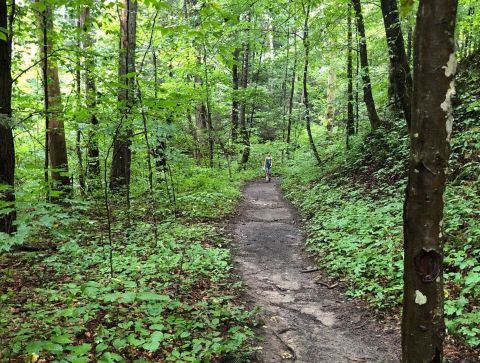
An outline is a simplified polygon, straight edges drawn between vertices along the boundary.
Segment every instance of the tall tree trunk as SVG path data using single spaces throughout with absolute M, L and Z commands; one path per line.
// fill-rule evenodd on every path
M 354 120 L 354 111 L 353 106 L 354 102 L 353 93 L 353 75 L 352 52 L 352 34 L 351 7 L 351 3 L 348 3 L 347 26 L 347 83 L 348 81 L 347 89 L 347 123 L 346 127 L 347 143 L 347 147 L 349 144 L 349 136 L 353 135 L 355 131 Z
M 82 140 L 82 133 L 79 122 L 77 123 L 76 138 L 76 143 L 75 147 L 77 156 L 78 168 L 78 176 L 80 189 L 80 193 L 84 195 L 86 189 L 85 184 L 85 173 L 83 165 Z M 76 57 L 76 68 L 75 72 L 76 92 L 76 107 L 79 112 L 82 107 L 81 94 L 81 65 L 82 65 L 80 52 L 77 52 Z M 77 46 L 80 50 L 81 46 L 81 31 L 82 15 L 81 11 L 78 15 L 77 24 Z
M 294 59 L 292 69 L 289 100 L 288 107 L 287 131 L 286 141 L 287 145 L 287 155 L 291 154 L 290 153 L 291 134 L 292 122 L 293 104 L 295 92 L 296 71 L 297 63 L 297 37 L 295 34 L 294 39 L 294 56 L 293 54 Z
M 360 61 L 359 50 L 360 46 L 357 27 L 355 25 L 356 49 L 357 49 L 355 53 L 356 62 L 355 69 L 355 124 L 356 122 L 355 129 L 355 133 L 358 133 L 359 129 L 359 99 L 360 79 L 359 75 L 360 65 Z
M 95 109 L 97 105 L 97 95 L 95 78 L 94 78 L 92 70 L 94 69 L 95 65 L 93 54 L 88 54 L 92 49 L 94 43 L 91 32 L 92 32 L 92 22 L 90 14 L 90 8 L 87 6 L 83 8 L 80 23 L 83 37 L 82 41 L 82 45 L 84 52 L 85 87 L 86 101 L 87 108 L 90 114 L 89 117 L 90 127 L 88 135 L 87 147 L 88 153 L 87 176 L 95 178 L 99 176 L 100 170 L 99 150 L 97 136 L 98 120 L 95 113 Z
M 336 75 L 336 71 L 334 66 L 330 66 L 329 69 L 328 83 L 327 92 L 327 112 L 326 117 L 327 123 L 326 127 L 328 132 L 331 133 L 333 129 L 334 125 L 335 111 L 335 91 Z
M 286 55 L 284 72 L 284 76 L 282 84 L 281 92 L 282 94 L 281 98 L 282 112 L 282 142 L 286 142 L 286 134 L 287 102 L 287 90 L 288 74 L 290 50 L 290 28 L 288 28 L 287 32 Z M 282 161 L 283 159 L 284 151 L 282 148 Z
M 454 78 L 456 67 L 454 39 L 457 0 L 420 0 L 415 31 L 412 121 L 410 132 L 410 151 L 409 174 L 404 211 L 404 284 L 402 334 L 402 357 L 404 363 L 434 362 L 439 363 L 443 361 L 443 341 L 445 332 L 443 302 L 444 297 L 443 280 L 443 194 L 445 187 L 447 165 L 449 157 L 449 142 L 453 120 L 452 97 L 455 93 Z
M 232 140 L 235 142 L 237 138 L 239 123 L 239 104 L 238 100 L 239 78 L 238 65 L 240 53 L 240 49 L 237 47 L 233 53 L 232 79 L 233 90 L 232 95 L 232 109 L 231 113 L 232 129 L 231 136 L 232 134 Z
M 195 123 L 197 130 L 197 134 L 200 150 L 205 143 L 205 131 L 207 131 L 208 123 L 208 111 L 204 101 L 202 100 L 195 105 Z M 201 21 L 199 9 L 198 0 L 184 0 L 184 7 L 185 17 L 193 28 L 198 29 L 201 25 Z M 203 70 L 202 47 L 198 44 L 192 43 L 192 45 L 195 49 L 197 69 L 199 71 Z M 203 82 L 201 74 L 196 74 L 194 77 L 194 84 L 195 88 L 202 86 Z M 213 156 L 212 152 L 210 152 L 210 144 L 209 147 L 209 157 L 210 161 Z
M 123 0 L 123 7 L 121 15 L 120 24 L 121 29 L 120 42 L 119 71 L 119 82 L 122 86 L 118 92 L 118 98 L 121 113 L 122 123 L 127 125 L 120 127 L 117 136 L 114 141 L 110 180 L 110 189 L 116 189 L 123 187 L 128 187 L 130 181 L 131 167 L 131 139 L 133 132 L 132 127 L 126 122 L 129 114 L 134 104 L 135 96 L 135 77 L 130 74 L 135 72 L 136 27 L 137 0 Z
M 0 192 L 0 201 L 6 205 L 10 210 L 9 212 L 0 214 L 0 232 L 7 233 L 12 233 L 16 231 L 14 223 L 16 219 L 14 185 L 15 161 L 15 153 L 11 119 L 12 113 L 11 103 L 12 93 L 11 63 L 12 47 L 12 34 L 10 30 L 6 40 L 0 39 L 0 78 L 0 187 L 2 188 Z M 15 7 L 15 2 L 11 3 L 10 17 L 7 16 L 8 12 L 6 0 L 0 0 L 0 28 L 7 29 L 12 29 Z
M 389 60 L 388 84 L 387 94 L 388 100 L 388 107 L 391 112 L 396 113 L 400 111 L 400 109 L 397 94 L 397 89 L 395 81 L 395 67 L 391 58 Z
M 255 101 L 258 89 L 259 80 L 262 63 L 264 45 L 266 38 L 264 38 L 258 55 L 258 60 L 256 73 L 253 75 L 252 73 L 252 80 L 255 85 L 253 95 L 251 101 L 251 105 L 250 116 L 248 126 L 248 130 L 250 136 L 250 130 L 252 130 L 254 125 L 253 124 L 254 117 L 256 110 L 256 103 Z
M 210 86 L 208 76 L 207 51 L 206 46 L 204 42 L 203 55 L 204 76 L 205 88 L 205 95 L 206 101 L 205 99 L 206 122 L 208 135 L 209 157 L 209 166 L 213 169 L 214 163 L 214 131 L 212 119 L 212 111 L 210 97 Z
M 407 60 L 410 67 L 412 60 L 412 41 L 413 29 L 412 25 L 408 24 L 407 29 Z
M 41 55 L 43 60 L 42 65 L 44 78 L 46 106 L 47 126 L 48 151 L 51 170 L 52 186 L 54 190 L 64 191 L 70 189 L 70 179 L 68 173 L 68 164 L 67 151 L 63 117 L 63 109 L 60 88 L 58 68 L 56 61 L 50 55 L 54 48 L 53 41 L 53 18 L 51 6 L 46 6 L 45 10 L 41 13 L 40 22 L 43 33 L 40 39 L 42 53 Z
M 360 42 L 359 43 L 360 59 L 362 71 L 363 88 L 364 98 L 372 130 L 379 127 L 381 123 L 377 113 L 373 96 L 369 71 L 368 57 L 365 30 L 360 0 L 352 0 L 352 1 L 356 16 L 356 24 Z
M 411 103 L 412 81 L 408 59 L 405 49 L 401 25 L 396 0 L 381 0 L 381 6 L 383 17 L 390 60 L 393 68 L 393 78 L 395 82 L 395 90 L 398 96 L 400 103 L 408 128 L 410 127 L 411 119 Z
M 318 164 L 320 164 L 321 160 L 317 150 L 314 142 L 313 137 L 311 130 L 311 124 L 310 107 L 308 95 L 308 76 L 309 54 L 310 49 L 309 36 L 309 21 L 310 11 L 311 7 L 310 0 L 306 0 L 309 2 L 306 5 L 302 0 L 302 5 L 305 17 L 304 22 L 303 34 L 304 56 L 303 83 L 303 102 L 305 107 L 305 111 L 306 127 L 310 145 L 315 158 Z
M 241 136 L 244 147 L 242 154 L 241 163 L 243 165 L 247 163 L 249 158 L 250 152 L 250 148 L 249 133 L 247 128 L 246 101 L 245 97 L 243 97 L 240 103 L 239 118 Z M 241 86 L 245 95 L 245 92 L 248 86 L 249 62 L 250 52 L 250 47 L 249 43 L 250 41 L 248 31 L 247 32 L 247 38 L 244 45 L 243 55 L 242 70 Z M 247 18 L 247 21 L 250 21 L 250 13 Z

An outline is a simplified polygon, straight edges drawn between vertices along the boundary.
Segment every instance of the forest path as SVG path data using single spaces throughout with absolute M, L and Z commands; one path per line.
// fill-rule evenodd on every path
M 259 332 L 265 339 L 261 344 L 263 348 L 257 356 L 259 362 L 339 363 L 350 362 L 397 362 L 399 339 L 397 332 L 385 328 L 365 309 L 346 299 L 345 295 L 336 288 L 330 289 L 314 281 L 323 277 L 320 271 L 305 273 L 306 269 L 315 264 L 302 252 L 303 240 L 299 219 L 296 210 L 284 200 L 279 185 L 279 178 L 273 178 L 271 183 L 260 181 L 251 182 L 244 188 L 244 200 L 241 205 L 237 216 L 231 222 L 235 240 L 234 255 L 235 266 L 246 285 L 246 299 L 249 304 L 261 307 L 262 326 Z

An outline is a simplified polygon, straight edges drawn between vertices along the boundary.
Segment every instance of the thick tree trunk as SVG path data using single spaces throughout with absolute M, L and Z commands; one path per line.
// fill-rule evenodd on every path
M 353 75 L 352 52 L 352 33 L 351 10 L 351 3 L 348 3 L 347 26 L 347 83 L 348 81 L 347 90 L 347 122 L 346 127 L 347 143 L 347 147 L 349 143 L 349 136 L 353 135 L 355 131 L 354 120 L 354 111 L 353 106 L 354 102 L 353 91 Z
M 248 161 L 250 153 L 250 148 L 249 133 L 247 128 L 246 101 L 244 97 L 240 103 L 239 117 L 240 129 L 242 141 L 244 148 L 242 153 L 241 164 L 246 164 Z M 249 62 L 250 50 L 249 41 L 249 37 L 247 34 L 247 40 L 245 41 L 243 55 L 242 70 L 241 87 L 245 92 L 248 86 Z M 250 20 L 250 17 L 247 18 Z
M 364 98 L 372 130 L 379 127 L 381 122 L 377 113 L 373 96 L 369 71 L 368 57 L 365 30 L 360 0 L 352 0 L 352 1 L 356 16 L 356 22 L 359 39 L 360 60 L 362 71 L 363 88 Z
M 233 89 L 232 96 L 232 109 L 231 113 L 232 129 L 231 136 L 232 134 L 232 139 L 235 143 L 238 135 L 239 119 L 239 104 L 238 100 L 239 78 L 238 66 L 240 51 L 239 47 L 233 52 L 233 56 L 232 77 L 232 85 Z
M 321 160 L 315 145 L 311 129 L 311 124 L 310 107 L 308 95 L 308 77 L 309 55 L 310 48 L 309 37 L 309 20 L 311 5 L 309 0 L 307 4 L 302 3 L 305 17 L 304 24 L 303 34 L 304 56 L 303 83 L 303 101 L 305 108 L 305 113 L 306 127 L 310 145 L 315 158 L 318 164 L 320 164 Z
M 135 72 L 136 27 L 137 5 L 137 0 L 123 0 L 123 6 L 120 23 L 121 30 L 120 45 L 119 68 L 119 81 L 122 86 L 118 92 L 118 99 L 120 106 L 122 124 L 127 123 L 127 126 L 118 128 L 120 129 L 114 141 L 110 180 L 110 188 L 115 189 L 128 186 L 130 181 L 131 167 L 131 139 L 133 132 L 131 127 L 126 120 L 134 103 L 135 91 L 135 76 L 126 76 Z
M 88 6 L 83 9 L 80 20 L 80 24 L 83 35 L 82 45 L 85 52 L 84 56 L 85 56 L 84 66 L 85 72 L 85 82 L 86 104 L 90 114 L 89 118 L 90 128 L 88 135 L 87 147 L 88 153 L 87 172 L 87 176 L 92 177 L 98 177 L 100 170 L 99 150 L 97 138 L 97 134 L 98 120 L 95 113 L 95 109 L 97 104 L 96 85 L 95 79 L 92 71 L 96 65 L 92 54 L 88 54 L 92 48 L 94 43 L 91 33 L 92 29 L 92 21 L 90 17 L 90 9 Z
M 405 49 L 401 25 L 396 0 L 381 0 L 381 6 L 386 34 L 386 36 L 392 70 L 392 76 L 395 85 L 394 90 L 399 99 L 401 108 L 403 112 L 408 127 L 410 127 L 411 119 L 411 103 L 412 81 L 408 59 Z
M 48 127 L 46 131 L 48 135 L 48 151 L 51 171 L 52 187 L 55 190 L 68 190 L 70 187 L 70 179 L 68 173 L 68 164 L 67 151 L 63 117 L 62 119 L 63 111 L 59 79 L 58 68 L 56 61 L 50 55 L 53 49 L 53 21 L 51 8 L 47 6 L 47 8 L 41 13 L 40 20 L 43 33 L 40 37 L 40 41 L 42 53 L 41 55 L 43 60 L 42 65 L 44 77 L 43 81 L 46 86 L 45 90 L 46 108 L 46 113 L 48 120 Z
M 13 223 L 16 219 L 14 185 L 15 161 L 15 154 L 13 134 L 11 124 L 12 109 L 11 106 L 12 88 L 11 67 L 12 43 L 12 34 L 9 33 L 6 40 L 0 39 L 0 78 L 0 189 L 0 202 L 7 203 L 6 207 L 12 210 L 6 213 L 0 213 L 0 232 L 7 233 L 13 233 L 16 229 Z M 14 7 L 10 13 L 10 25 L 7 15 L 8 13 L 6 0 L 0 0 L 0 28 L 7 29 L 11 29 L 14 13 L 13 15 Z
M 403 363 L 443 362 L 442 346 L 445 333 L 443 302 L 444 297 L 443 280 L 443 194 L 445 186 L 447 165 L 449 157 L 449 141 L 453 123 L 452 98 L 455 92 L 454 83 L 454 75 L 456 66 L 454 46 L 454 37 L 457 0 L 420 0 L 415 31 L 412 121 L 410 132 L 410 147 L 409 176 L 404 209 L 404 286 L 402 332 Z

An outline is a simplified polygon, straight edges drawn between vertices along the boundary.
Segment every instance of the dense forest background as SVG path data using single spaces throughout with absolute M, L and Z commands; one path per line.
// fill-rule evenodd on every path
M 232 0 L 138 1 L 53 0 L 1 1 L 0 6 L 1 77 L 8 77 L 7 56 L 11 50 L 11 105 L 7 105 L 9 90 L 0 87 L 1 199 L 0 204 L 0 361 L 20 359 L 75 362 L 156 361 L 231 361 L 248 357 L 254 346 L 255 311 L 249 311 L 238 300 L 241 285 L 232 273 L 228 240 L 221 220 L 235 210 L 243 182 L 262 176 L 262 163 L 267 152 L 273 152 L 274 173 L 281 175 L 287 195 L 300 208 L 306 221 L 309 248 L 326 270 L 349 285 L 348 296 L 364 299 L 373 307 L 396 319 L 403 290 L 402 215 L 408 167 L 409 141 L 408 133 L 411 81 L 399 69 L 399 63 L 412 69 L 416 4 L 404 3 L 390 27 L 384 25 L 385 6 L 397 6 L 396 1 L 352 2 L 334 0 L 254 1 Z M 445 197 L 445 313 L 449 344 L 475 352 L 480 346 L 480 217 L 479 213 L 480 137 L 480 6 L 476 0 L 461 0 L 458 5 L 456 31 L 458 68 L 450 162 Z

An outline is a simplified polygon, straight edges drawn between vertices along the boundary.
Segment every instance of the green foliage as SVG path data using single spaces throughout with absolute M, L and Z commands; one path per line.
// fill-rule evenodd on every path
M 172 177 L 176 196 L 177 218 L 173 218 L 174 210 L 161 183 L 155 191 L 158 211 L 153 212 L 158 221 L 151 220 L 151 209 L 140 184 L 132 190 L 132 205 L 129 215 L 122 212 L 121 201 L 114 197 L 112 207 L 117 218 L 112 223 L 113 238 L 111 246 L 105 233 L 105 218 L 102 204 L 94 198 L 85 202 L 70 199 L 68 211 L 65 206 L 37 202 L 34 208 L 28 206 L 29 213 L 22 212 L 26 202 L 18 204 L 23 232 L 1 241 L 7 251 L 10 243 L 29 244 L 47 249 L 41 252 L 4 254 L 0 259 L 3 292 L 0 303 L 4 312 L 0 318 L 0 341 L 8 341 L 9 345 L 1 344 L 0 355 L 3 359 L 17 358 L 26 360 L 38 357 L 52 361 L 87 362 L 94 360 L 101 362 L 150 361 L 204 362 L 227 356 L 236 357 L 248 354 L 253 335 L 250 327 L 254 315 L 236 301 L 239 293 L 238 284 L 232 276 L 230 254 L 220 228 L 212 225 L 213 221 L 233 211 L 240 195 L 239 190 L 243 180 L 257 176 L 259 171 L 247 170 L 233 173 L 231 179 L 227 169 L 213 169 L 196 166 L 189 158 L 171 155 L 176 164 Z
M 125 101 L 118 101 L 118 92 L 126 87 L 118 80 L 119 1 L 43 0 L 16 3 L 13 30 L 0 28 L 0 39 L 13 35 L 13 117 L 0 123 L 13 127 L 16 153 L 15 204 L 0 202 L 0 215 L 17 208 L 16 234 L 0 236 L 0 311 L 0 359 L 70 362 L 174 361 L 181 362 L 231 361 L 249 354 L 252 314 L 235 300 L 239 293 L 222 229 L 214 224 L 235 209 L 243 181 L 263 176 L 262 163 L 267 152 L 273 152 L 273 174 L 283 168 L 285 187 L 309 220 L 309 248 L 321 258 L 332 274 L 349 280 L 351 296 L 360 296 L 382 309 L 398 304 L 401 286 L 401 208 L 408 150 L 403 121 L 393 118 L 386 107 L 389 63 L 381 13 L 378 4 L 363 2 L 372 86 L 379 115 L 392 121 L 382 129 L 370 135 L 364 105 L 359 103 L 359 133 L 349 141 L 350 149 L 344 148 L 344 120 L 346 116 L 346 1 L 311 1 L 309 91 L 312 107 L 312 127 L 323 162 L 320 168 L 312 164 L 312 155 L 307 152 L 301 79 L 304 53 L 301 37 L 302 5 L 300 1 L 199 1 L 197 6 L 181 1 L 146 0 L 138 3 L 136 45 L 136 71 L 123 76 L 136 82 L 136 92 L 127 116 L 124 112 Z M 471 346 L 478 345 L 478 257 L 479 253 L 478 196 L 479 68 L 473 49 L 478 45 L 479 13 L 476 0 L 467 0 L 460 4 L 458 20 L 462 56 L 472 71 L 461 73 L 458 115 L 462 120 L 452 139 L 451 181 L 447 190 L 446 229 L 447 324 L 450 332 L 464 337 Z M 55 115 L 64 121 L 72 194 L 65 196 L 44 182 L 45 119 L 41 68 L 38 12 L 50 7 L 54 29 L 47 34 L 54 44 L 49 59 L 57 61 L 62 103 L 61 111 Z M 115 136 L 129 127 L 132 131 L 131 181 L 127 194 L 107 190 Z M 239 163 L 246 146 L 239 138 L 232 140 L 232 100 L 243 101 L 250 144 L 248 163 Z M 332 68 L 336 75 L 335 120 L 333 133 L 324 132 L 328 75 Z M 247 86 L 232 90 L 232 67 L 244 65 L 242 54 L 247 44 L 250 52 Z M 87 175 L 86 168 L 91 141 L 98 143 L 100 176 Z M 403 0 L 404 23 L 413 29 L 415 1 Z M 293 85 L 291 143 L 285 144 L 291 81 Z M 76 25 L 81 10 L 88 6 L 91 12 L 85 30 Z M 95 92 L 85 93 L 87 74 L 95 81 Z M 354 89 L 361 94 L 361 71 L 354 73 Z M 203 105 L 212 121 L 211 129 L 200 116 Z M 45 195 L 63 197 L 59 205 L 46 202 Z M 164 166 L 154 153 L 162 148 Z M 28 246 L 37 252 L 15 252 Z M 214 148 L 212 156 L 208 139 L 213 140 Z M 85 189 L 81 189 L 81 176 L 86 180 Z M 93 114 L 99 123 L 90 122 Z
M 403 277 L 403 258 L 402 215 L 408 150 L 406 132 L 402 124 L 393 124 L 387 129 L 382 129 L 366 137 L 356 136 L 349 151 L 344 148 L 342 139 L 336 136 L 319 149 L 324 162 L 320 167 L 316 166 L 306 144 L 290 165 L 281 169 L 284 176 L 283 185 L 288 195 L 301 210 L 307 221 L 308 248 L 317 258 L 322 267 L 327 269 L 333 277 L 340 278 L 348 284 L 348 296 L 363 298 L 378 309 L 392 309 L 402 303 Z M 446 298 L 445 307 L 446 323 L 449 333 L 463 339 L 468 346 L 480 347 L 479 312 L 477 304 L 480 298 L 480 216 L 478 210 L 480 204 L 478 174 L 471 174 L 469 169 L 478 170 L 478 160 L 473 157 L 479 148 L 477 139 L 473 140 L 471 135 L 479 133 L 466 117 L 459 123 L 452 143 L 451 170 L 451 180 L 445 194 L 445 289 Z M 317 140 L 325 140 L 325 132 L 317 133 Z M 463 105 L 456 111 L 461 115 Z

